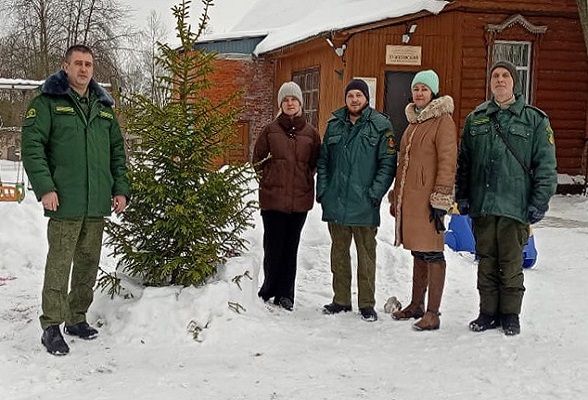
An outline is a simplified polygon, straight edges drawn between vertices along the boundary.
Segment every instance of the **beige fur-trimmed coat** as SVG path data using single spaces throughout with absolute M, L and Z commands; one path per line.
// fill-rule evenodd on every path
M 458 140 L 456 126 L 451 115 L 454 109 L 453 99 L 448 95 L 433 100 L 417 115 L 415 103 L 409 103 L 405 111 L 409 124 L 405 131 L 401 140 L 399 159 L 394 187 L 388 195 L 391 205 L 391 213 L 396 215 L 396 227 L 395 246 L 403 245 L 405 249 L 423 252 L 444 251 L 444 233 L 436 233 L 434 222 L 430 221 L 431 207 L 448 210 L 453 205 L 453 192 L 457 162 Z

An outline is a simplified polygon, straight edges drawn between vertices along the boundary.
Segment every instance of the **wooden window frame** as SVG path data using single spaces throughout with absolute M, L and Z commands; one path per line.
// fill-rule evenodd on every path
M 524 84 L 525 89 L 523 94 L 529 103 L 533 97 L 532 86 L 533 81 L 532 76 L 532 65 L 533 61 L 532 57 L 533 47 L 533 43 L 530 41 L 502 40 L 496 40 L 493 45 L 492 52 L 492 64 L 499 61 L 508 61 L 514 64 L 518 73 L 521 71 L 526 71 L 526 78 Z M 503 58 L 496 57 L 496 49 L 497 45 L 504 45 L 528 46 L 526 65 L 520 65 L 514 61 Z M 518 78 L 521 79 L 521 75 L 519 74 Z M 490 84 L 488 80 L 488 87 Z
M 318 120 L 320 108 L 320 67 L 317 66 L 298 71 L 292 71 L 292 81 L 296 82 L 301 88 L 304 99 L 304 105 L 303 109 L 304 115 L 308 123 L 318 129 Z M 309 87 L 308 82 L 316 82 L 316 87 Z M 311 76 L 316 74 L 316 78 L 308 79 L 308 76 Z M 316 101 L 310 101 L 314 97 Z

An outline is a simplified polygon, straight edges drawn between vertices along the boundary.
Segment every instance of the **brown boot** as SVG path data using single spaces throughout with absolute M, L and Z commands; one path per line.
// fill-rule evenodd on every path
M 413 258 L 413 271 L 412 294 L 411 303 L 406 307 L 403 310 L 397 311 L 392 314 L 392 318 L 396 320 L 407 320 L 412 318 L 416 319 L 421 318 L 424 314 L 424 299 L 427 287 L 428 271 L 428 265 L 423 259 Z
M 439 329 L 440 325 L 439 312 L 440 305 L 445 281 L 446 265 L 445 261 L 428 262 L 428 298 L 427 311 L 422 319 L 413 325 L 414 329 L 421 331 L 424 330 L 434 330 Z

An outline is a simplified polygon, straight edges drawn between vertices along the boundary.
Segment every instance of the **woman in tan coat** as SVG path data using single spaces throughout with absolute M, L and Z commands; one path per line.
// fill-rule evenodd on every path
M 320 145 L 320 138 L 316 129 L 306 122 L 303 112 L 303 97 L 300 87 L 294 82 L 286 82 L 280 88 L 278 94 L 278 103 L 280 110 L 277 117 L 262 130 L 255 144 L 252 160 L 255 168 L 260 176 L 259 199 L 264 229 L 263 245 L 264 249 L 264 282 L 258 294 L 265 302 L 272 298 L 274 303 L 289 311 L 293 309 L 297 263 L 297 253 L 302 229 L 308 212 L 314 206 L 314 181 Z
M 390 212 L 396 219 L 396 232 L 395 245 L 410 250 L 414 260 L 413 267 L 412 298 L 411 303 L 404 309 L 393 313 L 393 318 L 399 320 L 422 318 L 412 326 L 417 330 L 434 330 L 440 327 L 439 310 L 445 279 L 446 265 L 443 252 L 444 248 L 444 216 L 452 205 L 457 156 L 457 133 L 455 124 L 451 116 L 454 108 L 453 99 L 449 96 L 439 96 L 439 80 L 437 75 L 432 69 L 416 73 L 411 85 L 413 101 L 407 106 L 405 111 L 409 124 L 401 140 L 399 161 L 394 188 L 388 195 L 391 205 Z M 424 299 L 428 288 L 427 308 L 424 307 Z

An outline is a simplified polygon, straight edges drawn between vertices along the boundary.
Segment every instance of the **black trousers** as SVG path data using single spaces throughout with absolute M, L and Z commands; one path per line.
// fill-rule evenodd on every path
M 307 212 L 286 213 L 270 210 L 262 210 L 261 214 L 264 227 L 264 235 L 263 239 L 264 253 L 263 267 L 265 276 L 263 284 L 257 295 L 266 301 L 273 297 L 275 302 L 284 296 L 294 302 L 295 282 L 297 267 L 297 254 L 301 232 L 307 216 Z

